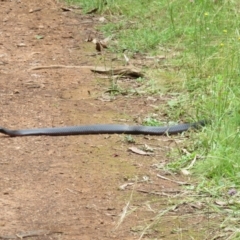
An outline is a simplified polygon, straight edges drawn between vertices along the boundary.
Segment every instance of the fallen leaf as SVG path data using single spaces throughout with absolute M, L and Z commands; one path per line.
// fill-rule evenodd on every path
M 189 185 L 189 183 L 180 181 L 173 180 L 164 176 L 163 176 L 159 174 L 157 174 L 157 178 L 158 177 L 165 180 L 176 183 L 180 185 Z
M 101 22 L 105 22 L 106 21 L 105 17 L 100 17 L 99 20 Z
M 94 38 L 93 40 L 92 38 L 92 41 L 95 45 L 98 41 L 98 39 Z
M 203 208 L 204 205 L 202 204 L 204 203 L 198 202 L 194 203 L 190 203 L 190 206 L 199 210 Z
M 120 186 L 119 187 L 120 190 L 125 190 L 127 188 L 125 187 L 131 186 L 135 183 L 126 183 Z
M 38 39 L 43 39 L 45 37 L 41 35 L 36 35 L 35 38 Z
M 148 152 L 154 152 L 154 149 L 146 144 L 144 144 L 144 150 Z
M 26 44 L 22 43 L 20 43 L 16 45 L 18 46 L 16 47 L 26 47 Z
M 141 155 L 153 155 L 153 153 L 146 152 L 142 150 L 135 147 L 129 147 L 131 148 L 127 148 L 134 153 Z
M 70 8 L 62 7 L 61 6 L 62 11 L 72 11 Z
M 124 57 L 127 65 L 129 65 L 129 63 L 130 59 L 124 54 Z
M 191 172 L 186 169 L 181 169 L 182 174 L 186 176 L 191 175 Z
M 107 42 L 106 42 L 103 40 L 98 43 L 100 43 L 102 48 L 107 48 Z
M 43 9 L 41 8 L 37 8 L 35 9 L 31 9 L 30 8 L 29 13 L 38 12 L 36 11 L 41 11 Z
M 228 204 L 228 203 L 223 201 L 217 200 L 216 199 L 215 203 L 220 206 L 227 206 Z
M 115 67 L 117 68 L 100 67 L 92 68 L 91 71 L 104 74 L 118 75 L 136 77 L 143 77 L 143 74 L 140 69 L 138 69 L 132 66 L 128 66 L 124 67 Z

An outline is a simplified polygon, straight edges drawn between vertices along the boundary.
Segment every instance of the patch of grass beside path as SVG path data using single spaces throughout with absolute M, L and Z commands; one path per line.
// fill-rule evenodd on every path
M 67 3 L 79 3 L 87 11 L 94 8 L 98 8 L 99 12 L 105 15 L 108 21 L 100 28 L 107 36 L 112 35 L 119 42 L 111 47 L 115 52 L 146 53 L 150 56 L 175 56 L 166 58 L 157 68 L 147 70 L 150 80 L 161 85 L 167 85 L 167 91 L 175 94 L 173 99 L 169 103 L 169 116 L 175 118 L 182 117 L 186 120 L 207 119 L 211 120 L 211 124 L 201 132 L 193 135 L 188 142 L 188 154 L 182 154 L 177 162 L 175 161 L 169 165 L 169 169 L 176 170 L 183 169 L 196 159 L 193 169 L 199 175 L 200 183 L 196 190 L 227 199 L 231 196 L 236 202 L 240 187 L 240 131 L 240 53 L 240 0 L 151 0 L 91 0 L 74 0 Z M 237 212 L 236 203 L 229 207 L 233 214 Z M 155 94 L 162 94 L 161 88 L 153 84 L 156 88 Z M 234 189 L 235 193 L 231 195 L 229 191 Z

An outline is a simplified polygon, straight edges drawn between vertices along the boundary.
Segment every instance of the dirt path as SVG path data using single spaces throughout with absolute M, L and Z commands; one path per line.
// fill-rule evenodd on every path
M 175 199 L 180 189 L 178 185 L 158 178 L 154 164 L 164 164 L 166 160 L 165 154 L 174 142 L 167 138 L 139 136 L 134 137 L 136 144 L 128 144 L 121 135 L 97 135 L 93 136 L 42 137 L 9 138 L 1 135 L 0 148 L 0 239 L 14 239 L 20 237 L 32 239 L 120 239 L 138 239 L 144 229 L 162 209 L 166 208 L 169 199 Z M 1 25 L 0 34 L 0 97 L 1 109 L 0 122 L 3 127 L 14 129 L 74 125 L 93 123 L 133 123 L 133 119 L 137 119 L 146 115 L 154 110 L 153 105 L 160 104 L 163 100 L 159 98 L 154 99 L 145 97 L 116 97 L 112 102 L 101 96 L 109 85 L 109 81 L 91 73 L 88 69 L 46 69 L 28 72 L 30 68 L 41 65 L 97 65 L 94 45 L 84 42 L 90 32 L 96 35 L 94 28 L 97 17 L 80 15 L 78 10 L 65 12 L 54 0 L 32 0 L 6 1 L 2 0 L 0 12 Z M 163 220 L 161 225 L 148 232 L 144 239 L 179 239 L 179 232 L 173 230 L 177 228 L 193 229 L 204 220 L 204 215 L 197 218 L 185 218 L 183 224 L 181 219 L 182 211 L 180 207 Z M 154 154 L 149 156 L 143 156 L 132 153 L 127 149 L 132 145 L 139 146 L 146 144 L 155 149 Z M 201 229 L 195 230 L 196 239 L 201 239 Z M 121 217 L 126 209 L 126 215 L 121 223 Z M 187 236 L 183 239 L 193 239 Z M 187 228 L 186 222 L 191 223 Z M 124 189 L 118 190 L 121 185 Z

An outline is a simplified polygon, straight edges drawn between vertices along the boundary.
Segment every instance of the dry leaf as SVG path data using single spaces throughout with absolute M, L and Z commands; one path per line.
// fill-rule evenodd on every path
M 37 8 L 35 9 L 31 9 L 30 8 L 29 13 L 38 12 L 36 11 L 41 11 L 43 9 L 41 8 Z
M 98 39 L 94 38 L 93 40 L 92 38 L 92 41 L 95 45 L 98 41 Z
M 186 169 L 181 169 L 182 174 L 186 176 L 191 175 L 191 172 Z
M 100 17 L 99 20 L 101 22 L 105 22 L 106 20 L 106 18 L 104 17 Z
M 223 201 L 217 200 L 216 199 L 215 203 L 220 206 L 227 206 L 228 204 L 228 203 Z
M 98 42 L 100 43 L 102 48 L 107 48 L 107 42 L 102 41 Z
M 130 59 L 124 54 L 123 54 L 127 65 L 129 65 L 129 63 Z
M 148 152 L 154 152 L 154 149 L 146 144 L 144 144 L 144 150 Z
M 109 36 L 107 37 L 102 41 L 106 43 L 107 43 L 111 40 L 113 36 Z
M 16 45 L 18 46 L 16 47 L 26 47 L 26 44 L 22 43 L 20 43 Z
M 128 149 L 134 153 L 141 155 L 153 155 L 153 153 L 146 152 L 142 150 L 135 147 L 131 147 Z
M 173 180 L 164 176 L 163 176 L 159 174 L 157 174 L 157 177 L 161 178 L 161 179 L 176 183 L 180 185 L 189 185 L 189 183 L 180 181 Z
M 119 187 L 120 190 L 125 190 L 127 188 L 125 187 L 131 186 L 135 183 L 126 183 L 120 186 Z
M 65 7 L 61 7 L 62 11 L 73 11 L 69 8 Z
M 203 203 L 199 202 L 195 202 L 197 203 L 190 203 L 190 206 L 199 210 L 203 208 Z
M 127 66 L 125 67 L 118 67 L 114 68 L 104 67 L 93 67 L 92 66 L 91 71 L 104 74 L 119 75 L 125 76 L 138 77 L 143 77 L 143 73 L 141 73 L 141 70 L 136 68 L 132 66 Z

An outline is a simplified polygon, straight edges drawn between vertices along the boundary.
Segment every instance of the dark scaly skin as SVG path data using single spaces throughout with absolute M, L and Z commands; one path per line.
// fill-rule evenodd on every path
M 192 123 L 181 124 L 170 126 L 161 126 L 157 127 L 145 126 L 132 126 L 124 125 L 102 124 L 93 125 L 71 126 L 67 127 L 45 128 L 28 129 L 18 130 L 11 130 L 4 128 L 0 127 L 0 132 L 7 135 L 11 137 L 24 136 L 38 136 L 42 135 L 53 136 L 81 135 L 94 134 L 112 134 L 116 133 L 121 134 L 138 134 L 157 135 L 178 134 L 193 128 L 197 129 L 205 125 L 206 125 L 207 121 L 198 121 L 200 122 Z

